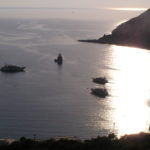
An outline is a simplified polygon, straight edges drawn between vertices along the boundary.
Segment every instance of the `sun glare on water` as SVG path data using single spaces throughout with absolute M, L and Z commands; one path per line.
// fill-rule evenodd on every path
M 148 102 L 149 104 L 150 98 L 150 64 L 150 53 L 149 51 L 136 48 L 125 47 L 121 46 L 112 46 L 111 48 L 113 52 L 111 54 L 113 59 L 111 61 L 112 65 L 116 68 L 116 71 L 112 71 L 112 74 L 113 86 L 111 106 L 114 108 L 114 112 L 110 115 L 115 124 L 115 129 L 118 135 L 137 133 L 144 131 L 148 131 L 148 128 L 150 124 L 150 108 Z

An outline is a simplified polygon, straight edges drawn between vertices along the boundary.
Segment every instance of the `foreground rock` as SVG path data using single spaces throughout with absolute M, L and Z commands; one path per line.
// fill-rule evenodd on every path
M 123 23 L 117 27 L 117 28 L 113 30 L 111 34 L 107 35 L 104 34 L 104 36 L 98 39 L 90 40 L 78 40 L 81 42 L 101 43 L 106 44 L 113 44 L 127 46 L 139 47 L 141 48 L 150 49 L 150 9 L 149 9 L 140 15 L 124 23 Z

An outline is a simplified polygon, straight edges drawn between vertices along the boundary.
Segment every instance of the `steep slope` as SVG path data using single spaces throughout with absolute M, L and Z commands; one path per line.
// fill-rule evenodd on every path
M 117 28 L 113 30 L 111 34 L 107 35 L 105 35 L 97 40 L 81 40 L 79 41 L 86 42 L 103 43 L 111 44 L 122 45 L 138 47 L 150 49 L 150 9 L 149 9 L 140 15 L 124 23 L 123 23 L 117 27 Z

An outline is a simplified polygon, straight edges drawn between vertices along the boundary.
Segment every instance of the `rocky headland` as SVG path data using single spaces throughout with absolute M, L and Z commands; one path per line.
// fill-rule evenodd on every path
M 150 9 L 149 9 L 140 15 L 136 17 L 129 20 L 128 21 L 121 24 L 112 31 L 111 34 L 107 35 L 104 34 L 101 38 L 97 39 L 89 40 L 78 40 L 81 42 L 99 43 L 108 44 L 112 44 L 126 46 L 138 47 L 148 49 L 150 49 Z

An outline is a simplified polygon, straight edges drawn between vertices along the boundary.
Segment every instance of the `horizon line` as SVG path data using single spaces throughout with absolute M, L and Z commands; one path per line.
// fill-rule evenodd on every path
M 0 10 L 11 9 L 13 10 L 18 9 L 18 10 L 21 9 L 25 9 L 30 10 L 28 9 L 35 10 L 42 9 L 42 10 L 46 9 L 45 10 L 47 9 L 54 10 L 60 9 L 65 10 L 66 9 L 67 10 L 78 9 L 82 10 L 81 9 L 87 10 L 88 9 L 95 9 L 100 10 L 98 9 L 107 10 L 124 11 L 144 11 L 148 9 L 149 8 L 138 8 L 134 7 L 136 8 L 132 7 L 120 7 L 116 8 L 118 7 L 114 8 L 116 7 L 109 8 L 105 7 L 106 8 L 69 8 L 65 7 L 67 8 L 63 7 L 58 8 L 60 7 L 51 8 L 53 7 L 0 7 Z
M 119 7 L 117 8 L 106 8 L 106 9 L 120 11 L 145 11 L 149 9 L 147 8 L 143 8 L 129 7 Z

